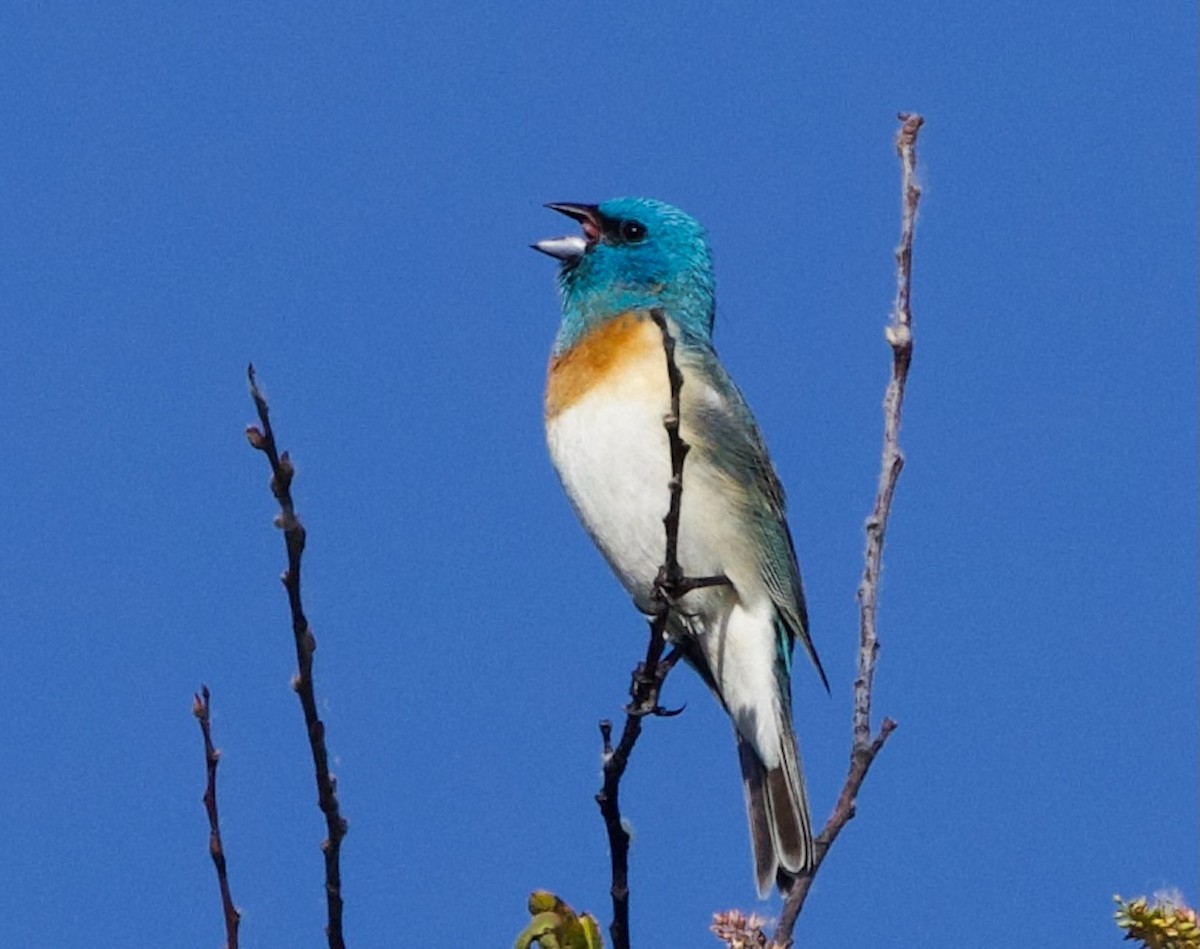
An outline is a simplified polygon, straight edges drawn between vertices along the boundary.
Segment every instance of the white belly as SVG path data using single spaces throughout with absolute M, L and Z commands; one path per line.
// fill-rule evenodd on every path
M 670 457 L 664 419 L 670 404 L 665 374 L 658 392 L 644 384 L 600 386 L 548 421 L 547 434 L 551 457 L 565 489 L 582 522 L 640 608 L 648 608 L 652 585 L 666 554 L 663 519 L 669 507 Z M 679 538 L 679 561 L 685 577 L 701 577 L 725 574 L 736 583 L 742 577 L 748 539 L 730 502 L 738 491 L 704 460 L 704 447 L 689 426 L 686 399 L 682 435 L 693 447 L 685 462 Z
M 663 420 L 669 403 L 641 398 L 613 399 L 609 387 L 589 394 L 547 422 L 547 434 L 551 458 L 577 514 L 625 586 L 644 609 L 647 605 L 652 583 L 664 558 L 665 532 L 662 521 L 669 505 L 670 455 Z
M 546 421 L 548 442 L 553 464 L 580 519 L 640 609 L 651 612 L 653 583 L 665 556 L 664 517 L 669 507 L 670 455 L 664 420 L 670 402 L 664 371 L 661 386 L 649 386 L 644 375 L 626 377 L 598 387 Z M 694 447 L 685 460 L 678 561 L 685 577 L 727 576 L 731 585 L 694 590 L 680 605 L 688 632 L 696 637 L 722 699 L 740 731 L 752 741 L 767 767 L 774 767 L 778 750 L 777 716 L 772 710 L 776 701 L 774 607 L 763 582 L 751 544 L 753 535 L 736 500 L 740 491 L 705 460 L 706 445 L 689 425 L 688 402 L 695 404 L 711 394 L 694 388 L 684 402 L 682 436 Z M 703 385 L 694 375 L 689 384 Z

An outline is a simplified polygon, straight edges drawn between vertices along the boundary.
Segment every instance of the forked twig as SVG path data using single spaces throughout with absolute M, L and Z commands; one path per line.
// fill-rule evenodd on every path
M 596 797 L 605 825 L 610 847 L 611 879 L 610 893 L 612 902 L 613 916 L 609 929 L 613 949 L 630 949 L 629 922 L 628 856 L 630 837 L 621 817 L 619 794 L 621 781 L 628 765 L 630 756 L 641 733 L 643 719 L 649 714 L 662 713 L 657 703 L 663 684 L 676 660 L 676 652 L 663 659 L 666 636 L 667 610 L 663 609 L 649 620 L 650 636 L 645 657 L 633 673 L 630 688 L 631 703 L 626 706 L 626 718 L 620 739 L 615 748 L 612 743 L 612 722 L 604 719 L 599 725 L 603 742 L 603 784 Z
M 904 392 L 913 349 L 910 304 L 913 234 L 921 190 L 916 178 L 916 142 L 924 119 L 919 115 L 901 113 L 896 142 L 902 173 L 902 217 L 900 242 L 895 251 L 897 290 L 890 321 L 885 334 L 892 352 L 892 369 L 883 405 L 884 432 L 879 483 L 873 508 L 865 526 L 866 539 L 865 566 L 857 594 L 860 616 L 858 670 L 854 685 L 853 740 L 848 776 L 830 818 L 816 839 L 813 867 L 795 879 L 788 892 L 773 941 L 782 946 L 791 946 L 794 926 L 801 911 L 814 878 L 835 838 L 854 815 L 857 795 L 876 756 L 896 727 L 896 723 L 885 716 L 878 733 L 872 738 L 870 721 L 873 681 L 879 647 L 876 626 L 879 581 L 886 528 L 903 459 L 898 440 Z
M 315 770 L 319 806 L 326 820 L 327 838 L 321 844 L 325 866 L 325 887 L 327 899 L 327 918 L 326 933 L 330 949 L 345 949 L 342 927 L 343 909 L 340 873 L 340 846 L 349 826 L 340 812 L 335 778 L 329 768 L 324 725 L 318 714 L 312 672 L 316 641 L 303 609 L 301 598 L 301 561 L 306 541 L 306 532 L 295 513 L 290 487 L 295 471 L 287 452 L 279 453 L 269 419 L 269 407 L 258 386 L 253 364 L 248 367 L 249 388 L 262 428 L 249 426 L 245 431 L 249 443 L 268 457 L 272 473 L 271 489 L 281 509 L 274 522 L 284 533 L 289 567 L 281 576 L 289 600 L 298 666 L 293 686 L 301 702 Z

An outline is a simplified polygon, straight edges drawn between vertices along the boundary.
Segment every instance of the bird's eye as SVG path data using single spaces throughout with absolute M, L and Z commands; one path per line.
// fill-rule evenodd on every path
M 646 235 L 646 230 L 645 226 L 638 222 L 632 220 L 628 220 L 621 223 L 620 232 L 621 237 L 624 241 L 633 243 L 638 242 L 644 239 Z

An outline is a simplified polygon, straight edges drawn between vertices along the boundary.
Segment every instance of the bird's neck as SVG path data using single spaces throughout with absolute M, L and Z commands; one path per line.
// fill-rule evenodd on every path
M 591 293 L 568 290 L 563 293 L 563 316 L 553 349 L 556 355 L 567 351 L 600 326 L 622 314 L 634 311 L 662 310 L 679 328 L 685 338 L 701 342 L 710 342 L 714 318 L 714 302 L 711 294 L 703 292 L 673 292 L 663 287 L 648 288 L 617 285 L 606 287 L 603 291 Z

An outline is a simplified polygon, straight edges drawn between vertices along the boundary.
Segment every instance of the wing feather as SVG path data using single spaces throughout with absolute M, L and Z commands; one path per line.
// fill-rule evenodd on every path
M 828 681 L 810 637 L 807 610 L 793 539 L 787 522 L 785 492 L 770 460 L 762 435 L 742 393 L 722 366 L 711 348 L 689 341 L 686 357 L 698 360 L 698 367 L 716 397 L 692 401 L 691 410 L 696 413 L 695 429 L 707 432 L 706 460 L 743 487 L 750 506 L 746 513 L 752 521 L 752 529 L 761 542 L 755 545 L 762 577 L 778 610 L 786 642 L 781 642 L 781 658 L 789 669 L 793 643 L 799 639 L 828 690 Z

